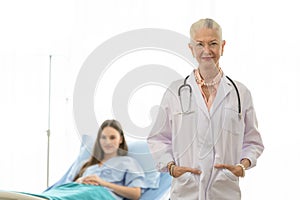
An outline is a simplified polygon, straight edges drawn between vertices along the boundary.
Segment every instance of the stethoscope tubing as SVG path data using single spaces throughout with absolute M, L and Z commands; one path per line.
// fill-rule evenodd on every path
M 186 84 L 188 78 L 191 76 L 188 75 L 184 80 L 183 86 L 182 84 L 178 89 L 178 94 L 180 101 L 181 105 L 182 113 L 188 113 L 191 111 L 187 110 L 189 111 L 184 111 L 182 106 L 181 95 L 181 90 L 182 88 L 187 87 L 189 88 L 190 96 L 190 101 L 191 99 L 192 92 L 192 88 L 189 83 L 188 85 L 187 82 Z M 231 82 L 235 89 L 237 95 L 238 105 L 238 114 L 241 119 L 242 114 L 241 113 L 241 103 L 239 91 L 236 85 L 232 79 L 227 76 L 225 77 Z M 189 110 L 190 108 L 190 106 L 192 105 L 189 105 Z M 189 103 L 191 104 L 191 102 Z
M 227 76 L 226 77 L 233 85 L 237 94 L 238 104 L 238 112 L 240 116 L 241 114 L 241 104 L 239 91 L 236 85 L 232 79 Z

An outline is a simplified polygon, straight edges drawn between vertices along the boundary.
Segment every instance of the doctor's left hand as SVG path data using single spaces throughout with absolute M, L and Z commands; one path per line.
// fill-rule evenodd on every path
M 222 164 L 218 164 L 214 165 L 214 167 L 220 169 L 224 168 L 232 172 L 235 176 L 240 177 L 244 176 L 243 175 L 243 169 L 239 166 L 234 165 Z
M 199 169 L 187 167 L 178 166 L 174 165 L 174 170 L 173 168 L 172 176 L 175 178 L 179 177 L 185 173 L 188 172 L 198 175 L 202 172 Z

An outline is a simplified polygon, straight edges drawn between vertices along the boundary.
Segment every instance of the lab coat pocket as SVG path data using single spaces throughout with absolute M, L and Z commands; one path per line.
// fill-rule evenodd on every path
M 231 170 L 226 169 L 222 169 L 222 171 L 229 179 L 233 181 L 237 181 L 238 179 L 239 178 L 230 171 Z
M 191 173 L 189 172 L 187 172 L 181 175 L 182 176 L 177 177 L 178 182 L 182 182 L 180 183 L 185 184 L 188 182 L 191 177 L 192 179 Z
M 223 128 L 226 132 L 234 134 L 242 134 L 244 131 L 244 121 L 243 119 L 239 117 L 239 115 L 238 111 L 233 108 L 229 107 L 225 107 L 224 114 Z
M 171 192 L 172 195 L 170 195 L 174 197 L 170 199 L 174 199 L 183 198 L 189 196 L 189 199 L 197 199 L 198 192 L 194 192 L 199 190 L 199 184 L 194 177 L 194 175 L 189 172 L 187 172 L 178 177 L 173 179 L 172 186 L 173 186 Z
M 210 187 L 208 194 L 209 199 L 213 199 L 232 200 L 240 200 L 241 198 L 241 193 L 240 191 L 238 177 L 237 177 L 228 170 L 226 169 L 221 169 L 223 170 L 218 170 L 218 171 L 215 178 Z

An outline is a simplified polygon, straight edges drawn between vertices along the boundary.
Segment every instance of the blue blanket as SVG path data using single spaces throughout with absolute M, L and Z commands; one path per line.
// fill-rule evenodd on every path
M 25 193 L 23 194 L 27 194 L 44 198 L 51 200 L 115 200 L 115 199 L 107 189 L 103 187 L 90 185 L 80 184 L 72 182 L 55 187 L 50 190 L 46 191 L 41 194 L 37 194 Z

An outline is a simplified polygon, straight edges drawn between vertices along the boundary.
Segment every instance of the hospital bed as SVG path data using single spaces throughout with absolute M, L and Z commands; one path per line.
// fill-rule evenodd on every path
M 147 143 L 144 141 L 129 141 L 128 144 L 128 156 L 134 157 L 140 164 L 144 170 L 146 177 L 146 181 L 148 188 L 144 189 L 140 200 L 165 200 L 169 199 L 170 188 L 171 184 L 171 178 L 168 173 L 160 173 L 155 170 L 154 163 L 150 154 Z M 94 141 L 94 137 L 89 135 L 83 135 L 79 154 L 74 162 L 60 180 L 45 190 L 47 191 L 56 186 L 72 181 L 75 175 L 78 171 L 80 167 L 89 157 L 93 147 Z M 44 198 L 36 197 L 32 195 L 17 192 L 9 191 L 0 191 L 0 200 L 45 200 Z

